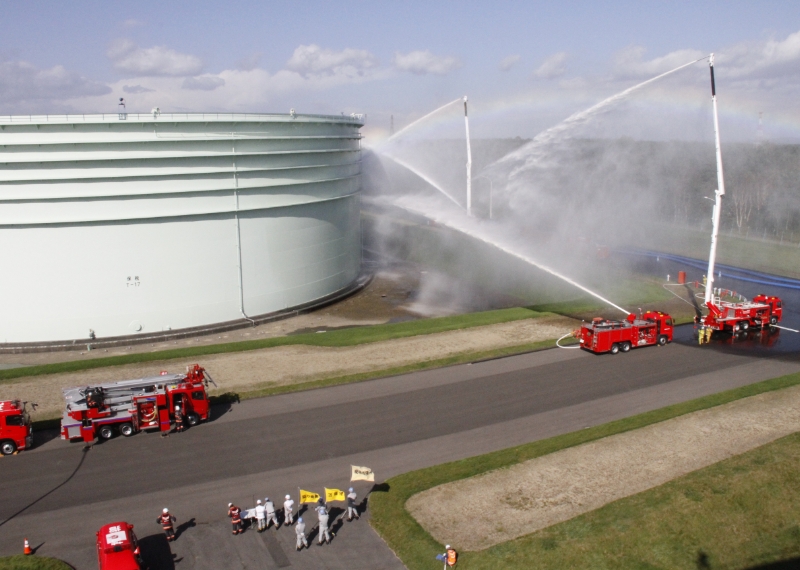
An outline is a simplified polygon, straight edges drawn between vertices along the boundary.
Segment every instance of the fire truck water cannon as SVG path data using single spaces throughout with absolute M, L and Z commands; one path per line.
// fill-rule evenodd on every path
M 32 448 L 32 431 L 31 420 L 26 408 L 26 402 L 17 399 L 15 400 L 0 401 L 0 454 L 5 455 L 11 455 L 18 451 Z
M 61 439 L 81 440 L 89 444 L 97 438 L 109 439 L 118 433 L 128 437 L 142 430 L 160 430 L 162 434 L 168 433 L 176 419 L 176 412 L 192 426 L 210 417 L 210 406 L 206 388 L 209 382 L 216 384 L 205 369 L 196 364 L 188 367 L 185 374 L 170 374 L 164 371 L 158 376 L 64 389 L 65 406 L 61 426 Z
M 579 338 L 581 347 L 594 353 L 609 353 L 627 352 L 632 348 L 636 348 L 658 344 L 662 346 L 672 341 L 673 337 L 674 322 L 670 315 L 659 311 L 648 311 L 638 316 L 631 314 L 623 321 L 597 318 L 588 323 L 584 322 L 580 330 Z
M 777 297 L 760 294 L 754 297 L 752 301 L 734 302 L 722 301 L 720 297 L 712 297 L 706 304 L 709 310 L 709 314 L 702 318 L 701 322 L 704 327 L 717 331 L 733 332 L 733 333 L 746 331 L 752 327 L 761 328 L 768 326 L 775 326 L 782 318 L 782 301 Z

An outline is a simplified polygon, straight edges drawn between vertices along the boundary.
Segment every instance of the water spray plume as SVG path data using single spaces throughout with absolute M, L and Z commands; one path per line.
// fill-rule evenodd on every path
M 443 188 L 433 180 L 418 169 L 404 160 L 385 153 L 381 154 L 399 165 L 413 173 L 429 184 L 458 206 L 461 207 L 461 204 L 446 192 L 445 192 Z
M 634 92 L 656 81 L 701 61 L 708 59 L 708 55 L 696 60 L 689 62 L 622 91 L 582 111 L 575 113 L 560 123 L 540 133 L 529 143 L 499 159 L 484 169 L 488 170 L 497 165 L 515 160 L 528 159 L 533 150 L 551 142 L 565 131 L 584 123 L 595 115 Z M 524 167 L 517 167 L 509 175 L 509 179 L 521 171 Z
M 437 223 L 480 241 L 525 262 L 569 284 L 627 315 L 631 313 L 623 308 L 565 275 L 519 251 L 515 247 L 503 243 L 498 237 L 486 235 L 486 226 L 475 222 L 473 218 L 466 217 L 460 208 L 453 217 L 438 216 L 431 213 L 435 208 L 419 203 L 409 203 L 412 198 L 404 197 L 394 201 L 393 205 L 433 220 Z
M 417 124 L 425 120 L 443 110 L 455 104 L 463 102 L 463 98 L 459 98 L 446 104 L 427 114 L 401 129 L 387 139 L 386 138 L 386 143 L 396 138 L 400 135 L 412 128 Z

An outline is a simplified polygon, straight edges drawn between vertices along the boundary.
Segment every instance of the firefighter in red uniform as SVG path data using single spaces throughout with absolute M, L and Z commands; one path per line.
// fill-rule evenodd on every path
M 164 531 L 166 535 L 167 540 L 171 541 L 175 540 L 175 534 L 173 525 L 176 521 L 176 518 L 170 514 L 167 508 L 162 509 L 162 515 L 157 519 L 157 523 L 161 524 Z
M 228 515 L 231 519 L 232 527 L 232 534 L 235 535 L 243 533 L 242 523 L 241 518 L 241 512 L 240 508 L 229 502 L 228 509 Z

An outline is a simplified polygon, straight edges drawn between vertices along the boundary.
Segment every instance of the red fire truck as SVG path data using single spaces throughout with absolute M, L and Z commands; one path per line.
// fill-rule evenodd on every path
M 97 549 L 99 570 L 140 570 L 144 567 L 137 539 L 133 531 L 133 525 L 123 522 L 116 522 L 104 526 L 96 533 L 97 539 Z
M 0 401 L 0 452 L 3 455 L 10 455 L 19 450 L 29 449 L 32 445 L 32 432 L 31 421 L 25 406 L 26 403 L 19 400 L 11 400 L 9 401 Z
M 158 429 L 163 433 L 169 432 L 177 407 L 187 423 L 191 426 L 209 418 L 210 409 L 206 386 L 209 381 L 214 383 L 207 371 L 197 364 L 187 367 L 187 374 L 170 374 L 163 372 L 158 376 L 89 386 L 63 389 L 66 405 L 61 424 L 61 439 L 82 439 L 88 444 L 96 438 L 109 439 L 117 432 L 127 437 L 143 430 Z
M 718 297 L 708 302 L 709 313 L 702 320 L 702 324 L 714 330 L 735 332 L 746 331 L 751 327 L 762 327 L 768 325 L 776 325 L 782 319 L 782 302 L 778 297 L 759 294 L 750 301 L 736 303 L 723 301 Z
M 596 318 L 588 323 L 583 323 L 579 333 L 580 347 L 595 353 L 609 352 L 616 354 L 621 351 L 628 352 L 631 348 L 635 348 L 657 344 L 662 346 L 672 341 L 674 323 L 670 315 L 656 311 L 648 311 L 637 318 L 634 314 L 629 314 L 625 320 L 621 321 Z

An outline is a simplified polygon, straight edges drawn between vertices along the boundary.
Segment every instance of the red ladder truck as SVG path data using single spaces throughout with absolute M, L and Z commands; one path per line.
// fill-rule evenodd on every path
M 10 400 L 8 401 L 0 401 L 0 452 L 3 455 L 10 455 L 20 450 L 29 449 L 32 445 L 32 432 L 31 421 L 25 406 L 26 403 L 19 400 Z
M 673 318 L 668 314 L 657 311 L 647 311 L 638 318 L 633 314 L 629 314 L 627 318 L 623 321 L 596 318 L 588 323 L 583 323 L 579 333 L 580 347 L 595 353 L 611 352 L 613 354 L 620 352 L 628 352 L 631 348 L 635 348 L 657 344 L 662 346 L 673 340 Z
M 206 387 L 208 382 L 215 383 L 206 370 L 196 364 L 188 367 L 186 374 L 170 374 L 163 372 L 159 376 L 80 387 L 63 389 L 66 405 L 61 424 L 61 438 L 71 440 L 83 439 L 86 443 L 93 442 L 95 438 L 109 439 L 118 432 L 127 437 L 143 430 L 158 429 L 163 433 L 169 433 L 177 406 L 190 426 L 209 418 L 210 408 Z
M 721 301 L 719 297 L 710 299 L 706 304 L 709 309 L 709 314 L 702 318 L 702 324 L 714 330 L 735 332 L 746 331 L 751 327 L 764 327 L 768 325 L 776 325 L 782 319 L 782 301 L 778 297 L 759 294 L 749 301 L 735 303 L 731 302 Z

